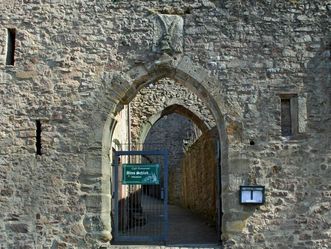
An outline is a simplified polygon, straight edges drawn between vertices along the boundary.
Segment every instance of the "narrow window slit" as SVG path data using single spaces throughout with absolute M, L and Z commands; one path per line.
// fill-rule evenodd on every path
M 291 112 L 291 103 L 290 99 L 281 99 L 281 132 L 282 136 L 290 136 L 292 135 L 292 131 Z
M 42 155 L 42 151 L 41 136 L 41 122 L 40 120 L 36 120 L 36 155 Z
M 15 49 L 16 31 L 15 29 L 7 29 L 7 46 L 6 61 L 6 65 L 14 65 L 14 61 L 15 61 L 14 57 Z

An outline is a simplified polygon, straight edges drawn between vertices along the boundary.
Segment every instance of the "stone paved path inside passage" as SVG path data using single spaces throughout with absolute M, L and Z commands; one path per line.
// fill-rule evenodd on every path
M 217 235 L 214 227 L 209 226 L 204 220 L 186 209 L 184 209 L 174 205 L 168 205 L 169 211 L 169 237 L 168 242 L 166 246 L 154 245 L 113 245 L 108 248 L 123 249 L 140 249 L 144 248 L 153 249 L 169 249 L 167 248 L 176 249 L 184 249 L 188 248 L 192 249 L 217 248 L 222 248 L 217 243 Z
M 194 214 L 188 210 L 172 205 L 168 205 L 169 209 L 169 245 L 184 244 L 209 244 L 213 245 L 217 244 L 217 236 L 215 228 L 210 226 L 201 218 Z

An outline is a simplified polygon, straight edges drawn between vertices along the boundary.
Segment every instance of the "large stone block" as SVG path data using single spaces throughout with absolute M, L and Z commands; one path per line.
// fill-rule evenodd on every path
M 98 194 L 88 194 L 87 196 L 86 194 L 85 201 L 87 209 L 89 212 L 94 211 L 96 212 L 101 211 L 102 205 L 102 195 Z
M 234 174 L 239 174 L 237 175 L 243 174 L 247 174 L 251 170 L 252 160 L 253 159 L 247 158 L 236 158 L 238 159 L 233 159 L 229 160 L 229 165 L 230 165 L 229 169 L 229 173 Z
M 10 230 L 16 233 L 28 233 L 29 231 L 29 225 L 27 224 L 15 223 L 11 223 L 13 224 L 6 224 L 6 229 Z
M 208 77 L 208 72 L 202 68 L 197 67 L 190 59 L 189 57 L 185 56 L 184 56 L 178 64 L 176 70 L 176 79 L 178 76 L 178 79 L 182 80 L 182 81 L 184 85 L 187 80 L 194 81 L 194 88 L 197 89 L 199 88 L 199 83 L 203 83 L 204 79 Z M 189 84 L 186 85 L 189 86 Z M 195 89 L 190 89 L 193 90 Z
M 18 71 L 16 74 L 16 78 L 19 80 L 30 79 L 35 77 L 39 74 L 35 71 Z
M 306 96 L 298 96 L 298 132 L 300 133 L 304 133 L 306 132 L 307 120 L 307 101 Z
M 98 177 L 102 175 L 102 160 L 101 156 L 95 155 L 87 155 L 85 161 L 85 166 L 82 170 L 82 171 L 84 174 L 85 175 L 93 177 Z
M 242 231 L 246 228 L 247 222 L 246 220 L 236 220 L 238 221 L 234 221 L 226 222 L 225 231 L 228 233 L 239 233 L 244 232 Z

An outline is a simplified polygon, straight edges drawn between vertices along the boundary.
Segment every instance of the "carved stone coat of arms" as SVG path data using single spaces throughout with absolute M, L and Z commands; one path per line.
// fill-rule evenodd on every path
M 166 53 L 170 55 L 183 52 L 183 19 L 181 16 L 175 15 L 161 14 L 157 14 L 154 19 L 154 38 L 153 51 L 155 52 Z

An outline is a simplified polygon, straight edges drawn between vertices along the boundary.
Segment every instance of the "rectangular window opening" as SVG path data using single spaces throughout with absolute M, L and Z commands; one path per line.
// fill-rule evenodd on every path
M 281 135 L 285 137 L 289 137 L 296 138 L 299 133 L 299 116 L 298 95 L 295 93 L 282 93 L 284 94 L 279 94 L 279 95 L 281 102 L 281 117 L 280 115 L 281 121 Z
M 281 132 L 282 136 L 290 136 L 292 135 L 292 131 L 291 112 L 291 100 L 289 99 L 281 99 Z
M 15 29 L 7 29 L 7 46 L 6 61 L 6 65 L 14 65 L 15 60 L 14 57 L 15 49 L 16 31 Z
M 42 155 L 42 151 L 41 136 L 41 122 L 40 120 L 36 120 L 36 155 Z

